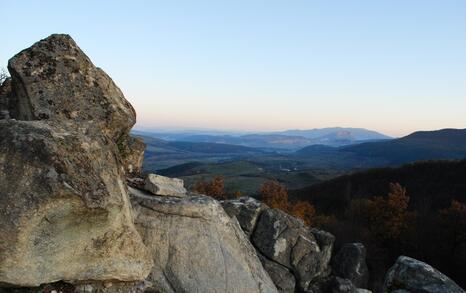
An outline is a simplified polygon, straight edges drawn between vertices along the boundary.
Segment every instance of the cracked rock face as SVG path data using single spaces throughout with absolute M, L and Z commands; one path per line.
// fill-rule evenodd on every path
M 329 263 L 333 246 L 334 238 L 330 233 L 308 228 L 299 220 L 279 210 L 273 209 L 266 209 L 260 216 L 256 227 L 252 237 L 252 241 L 255 247 L 263 254 L 270 259 L 290 269 L 295 275 L 297 279 L 297 283 L 302 290 L 306 289 L 312 281 L 329 273 Z
M 254 249 L 241 229 L 237 221 L 228 217 L 219 203 L 207 196 L 193 195 L 181 198 L 177 197 L 155 196 L 136 189 L 131 189 L 131 198 L 135 212 L 135 220 L 136 226 L 146 244 L 152 253 L 154 267 L 147 280 L 154 284 L 153 288 L 165 292 L 197 292 L 210 293 L 219 292 L 232 293 L 277 292 L 276 288 L 261 264 Z
M 275 262 L 270 260 L 263 256 L 259 254 L 259 257 L 263 265 L 265 270 L 267 271 L 277 288 L 280 293 L 295 293 L 296 281 L 294 276 L 289 269 Z
M 384 293 L 406 292 L 413 293 L 419 292 L 432 293 L 465 293 L 456 283 L 434 268 L 427 264 L 412 258 L 404 256 L 400 256 L 395 263 L 389 270 L 386 275 L 383 290 Z
M 125 174 L 117 138 L 125 134 L 134 123 L 134 111 L 108 76 L 101 69 L 96 69 L 68 35 L 52 35 L 20 53 L 10 60 L 9 69 L 12 76 L 7 89 L 4 84 L 0 93 L 1 107 L 8 112 L 0 122 L 0 283 L 18 286 L 36 286 L 61 280 L 75 282 L 110 280 L 135 281 L 145 279 L 153 263 L 148 252 L 134 226 L 130 203 L 124 178 Z
M 265 204 L 253 198 L 249 197 L 243 197 L 233 200 L 225 200 L 221 202 L 222 205 L 227 214 L 231 217 L 236 217 L 242 228 L 247 235 L 250 237 L 256 225 L 257 220 L 259 216 L 262 211 L 268 208 Z
M 250 238 L 258 254 L 262 256 L 264 266 L 280 292 L 294 292 L 296 287 L 303 291 L 307 290 L 312 283 L 318 282 L 329 275 L 330 271 L 329 265 L 334 241 L 334 236 L 326 232 L 306 227 L 302 221 L 277 209 L 271 209 L 264 204 L 252 198 L 244 197 L 239 199 L 222 201 L 222 205 L 229 216 L 237 219 L 245 232 Z

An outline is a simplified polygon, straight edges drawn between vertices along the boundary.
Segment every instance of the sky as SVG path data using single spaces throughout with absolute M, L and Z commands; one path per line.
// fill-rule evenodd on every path
M 417 130 L 431 130 L 445 128 L 466 128 L 466 0 L 402 0 L 266 1 L 243 0 L 227 1 L 56 1 L 0 0 L 0 18 L 3 24 L 0 41 L 0 67 L 6 67 L 8 59 L 16 53 L 53 33 L 66 33 L 71 35 L 96 66 L 103 68 L 119 86 L 138 113 L 137 128 L 168 129 L 197 128 L 258 131 L 319 128 L 336 126 L 369 128 L 394 136 L 402 136 Z

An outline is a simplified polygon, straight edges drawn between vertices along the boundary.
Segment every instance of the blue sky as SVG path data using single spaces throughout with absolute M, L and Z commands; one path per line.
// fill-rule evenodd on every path
M 53 33 L 69 33 L 97 66 L 102 67 L 117 83 L 138 112 L 138 127 L 167 128 L 208 128 L 246 130 L 272 130 L 334 126 L 366 127 L 399 137 L 412 131 L 452 127 L 466 129 L 466 1 L 417 1 L 413 0 L 371 1 L 237 1 L 8 1 L 0 0 L 0 16 L 4 25 L 1 35 L 0 66 L 5 67 L 8 59 L 20 50 Z

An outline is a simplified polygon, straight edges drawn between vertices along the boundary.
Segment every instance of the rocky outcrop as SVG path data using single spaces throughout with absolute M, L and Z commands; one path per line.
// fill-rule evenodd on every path
M 384 293 L 415 293 L 419 292 L 432 293 L 463 293 L 466 292 L 462 289 L 454 282 L 446 276 L 434 268 L 427 264 L 412 258 L 405 256 L 400 256 L 395 263 L 389 270 L 386 275 L 383 290 Z
M 269 208 L 256 200 L 249 198 L 239 198 L 241 199 L 223 201 L 222 205 L 230 216 L 236 217 L 246 233 L 250 235 L 251 242 L 259 253 L 263 255 L 265 259 L 264 264 L 277 287 L 284 288 L 282 292 L 292 292 L 298 288 L 302 290 L 307 290 L 312 282 L 317 282 L 319 278 L 328 276 L 330 272 L 329 264 L 333 246 L 334 238 L 330 233 L 306 227 L 302 221 L 279 210 Z M 286 282 L 282 281 L 288 270 L 296 281 L 292 280 Z M 296 288 L 291 289 L 291 284 L 296 282 Z M 266 261 L 270 261 L 277 264 L 273 265 Z
M 10 112 L 9 105 L 10 107 L 9 102 L 12 96 L 13 92 L 11 78 L 6 78 L 0 85 L 0 119 L 8 119 L 10 118 L 9 113 Z
M 265 270 L 266 270 L 273 281 L 277 288 L 280 293 L 294 293 L 296 288 L 296 280 L 294 276 L 289 269 L 275 262 L 270 260 L 263 256 L 264 255 L 259 254 L 259 257 L 263 265 Z
M 132 200 L 135 212 L 135 223 L 146 244 L 152 253 L 154 266 L 147 280 L 153 283 L 153 288 L 165 292 L 219 292 L 232 293 L 277 292 L 274 285 L 262 266 L 254 249 L 247 239 L 236 220 L 230 219 L 226 214 L 218 202 L 209 197 L 198 195 L 191 195 L 183 198 L 162 196 L 156 196 L 131 188 Z
M 126 134 L 135 122 L 135 112 L 118 89 L 104 72 L 94 66 L 68 35 L 52 35 L 18 54 L 10 60 L 11 86 L 3 86 L 2 105 L 7 105 L 8 112 L 0 123 L 0 283 L 18 286 L 33 286 L 62 280 L 74 282 L 111 280 L 128 281 L 143 280 L 151 269 L 152 261 L 148 252 L 134 226 L 121 157 L 117 144 L 118 139 Z
M 100 129 L 106 135 L 115 142 L 127 135 L 136 120 L 136 115 L 134 109 L 124 97 L 121 91 L 104 71 L 94 66 L 91 61 L 80 49 L 70 36 L 56 34 L 36 43 L 28 49 L 22 51 L 9 60 L 8 66 L 12 79 L 12 85 L 16 96 L 10 101 L 12 110 L 10 116 L 18 120 L 51 120 L 60 121 L 71 120 L 78 124 L 84 121 L 89 122 L 87 127 Z
M 304 291 L 312 281 L 319 277 L 324 276 L 329 274 L 329 265 L 333 243 L 333 236 L 328 233 L 322 232 L 315 229 L 309 229 L 299 220 L 281 211 L 274 209 L 267 209 L 261 214 L 253 234 L 251 238 L 254 245 L 260 252 L 270 259 L 292 270 L 298 282 L 299 287 Z
M 171 178 L 159 175 L 153 174 L 148 174 L 145 180 L 144 189 L 149 192 L 155 195 L 165 196 L 169 196 L 182 197 L 186 196 L 187 191 L 184 187 L 184 183 L 182 179 L 175 178 Z
M 230 217 L 234 217 L 237 219 L 245 233 L 249 236 L 251 235 L 256 225 L 257 220 L 259 216 L 262 211 L 269 208 L 265 204 L 253 198 L 249 197 L 242 197 L 235 200 L 228 200 L 222 201 L 222 205 L 224 209 Z
M 119 141 L 117 141 L 117 145 L 122 158 L 124 168 L 127 174 L 131 177 L 140 176 L 142 172 L 142 167 L 145 149 L 146 145 L 141 138 L 128 135 L 121 137 Z
M 182 180 L 150 174 L 144 181 L 140 176 L 145 145 L 141 139 L 128 136 L 136 118 L 134 110 L 114 83 L 102 70 L 96 67 L 68 35 L 53 35 L 12 57 L 8 65 L 11 75 L 0 87 L 0 292 L 17 293 L 61 292 L 92 293 L 193 292 L 259 293 L 294 292 L 318 293 L 365 292 L 354 285 L 363 286 L 368 281 L 364 247 L 360 244 L 346 244 L 333 259 L 333 274 L 329 265 L 334 239 L 330 233 L 306 227 L 303 222 L 279 210 L 271 209 L 259 201 L 249 198 L 218 202 L 210 197 L 186 192 Z M 384 292 L 464 292 L 450 279 L 426 264 L 407 257 L 400 257 L 387 274 Z
M 356 287 L 366 288 L 369 277 L 369 273 L 368 268 L 366 262 L 366 249 L 362 243 L 347 243 L 342 246 L 339 251 L 334 257 L 332 261 L 332 271 L 334 275 L 351 281 Z

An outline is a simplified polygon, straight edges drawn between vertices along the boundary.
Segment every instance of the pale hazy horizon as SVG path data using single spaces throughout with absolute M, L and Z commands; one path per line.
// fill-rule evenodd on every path
M 0 15 L 5 27 L 0 48 L 0 67 L 6 67 L 8 59 L 21 50 L 53 33 L 69 33 L 96 65 L 104 69 L 123 91 L 138 113 L 137 128 L 200 128 L 241 131 L 265 131 L 335 127 L 365 128 L 396 137 L 403 136 L 418 130 L 434 130 L 446 128 L 466 128 L 466 0 L 362 1 L 188 1 L 111 1 L 77 1 L 72 3 L 60 1 L 4 1 Z M 21 11 L 21 20 L 17 14 L 11 11 Z

